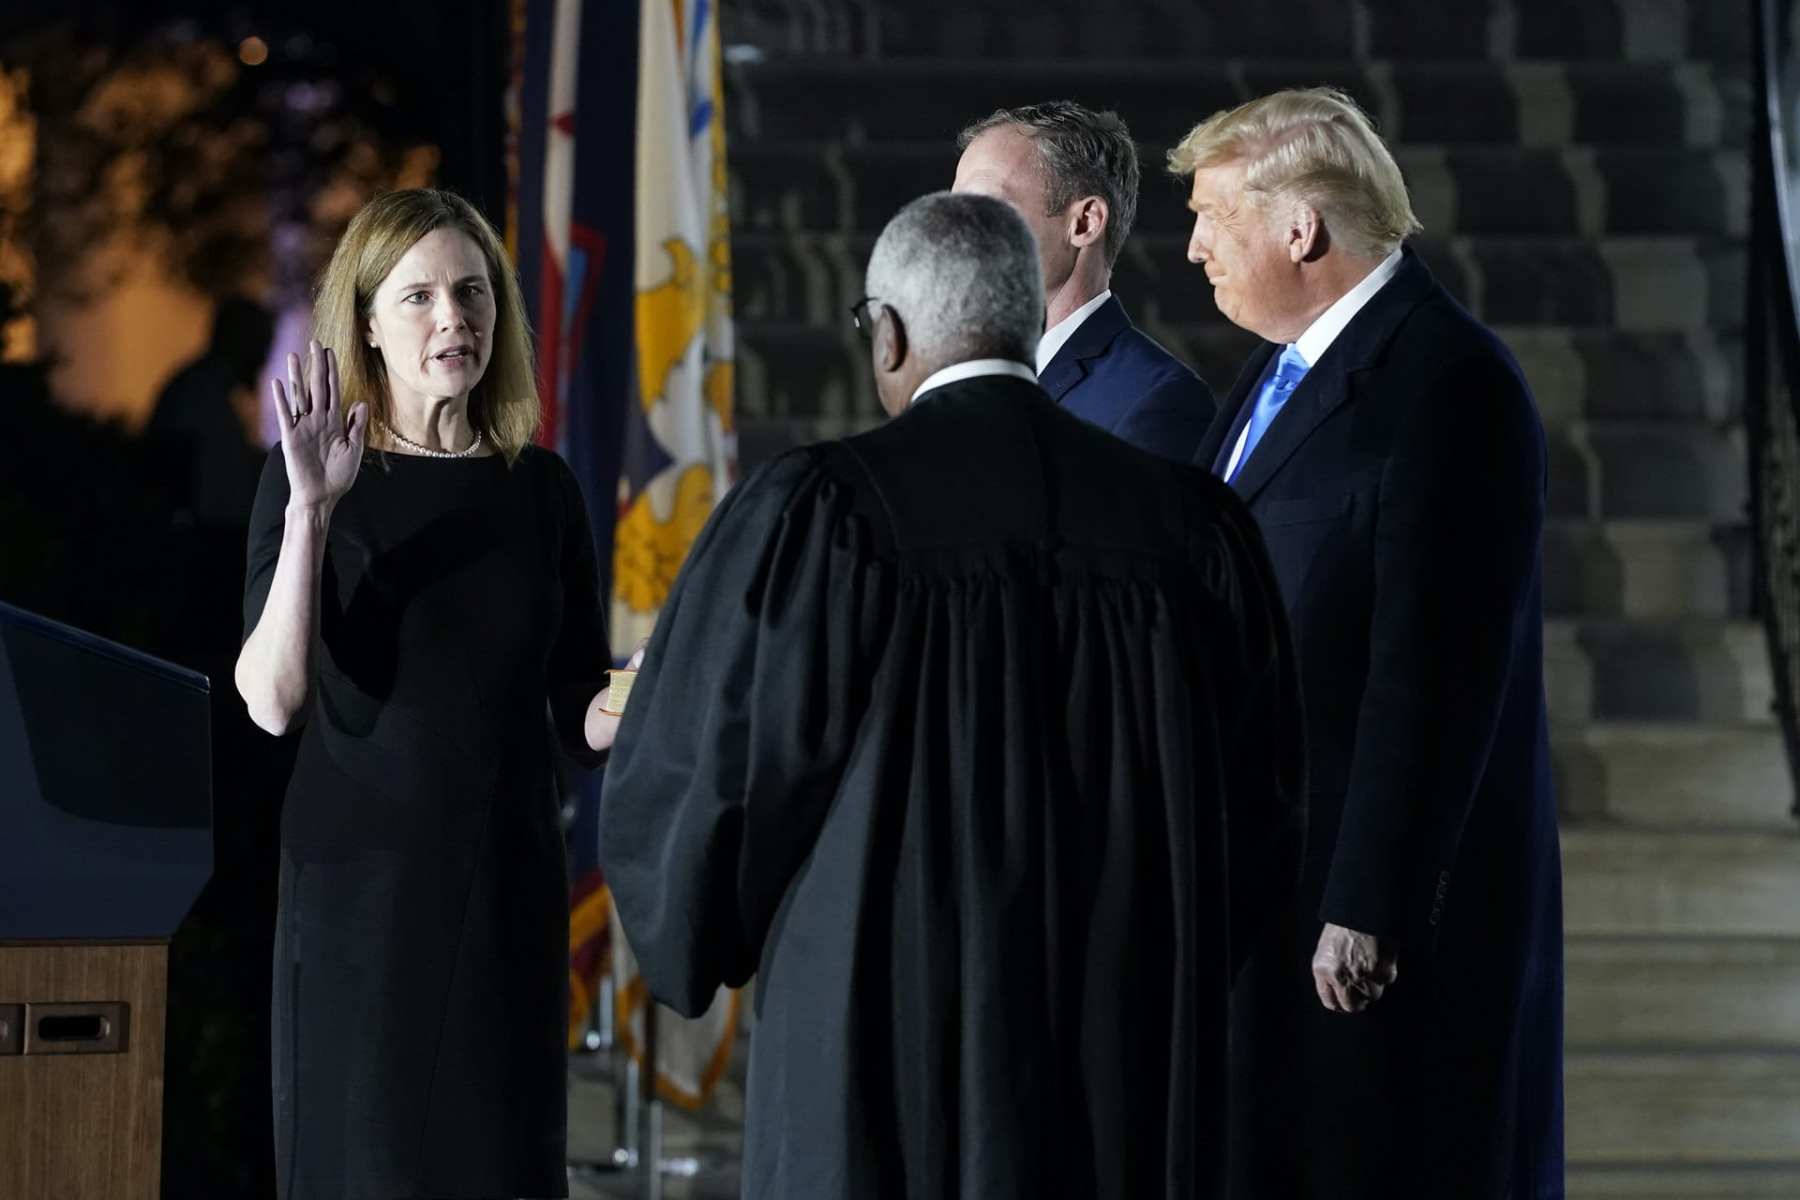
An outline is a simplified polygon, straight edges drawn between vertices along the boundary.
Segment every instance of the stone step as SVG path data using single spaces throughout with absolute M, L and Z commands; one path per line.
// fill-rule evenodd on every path
M 1741 426 L 1715 426 L 1693 422 L 1594 422 L 1547 429 L 1549 515 L 1564 520 L 1736 522 L 1743 519 L 1747 497 L 1745 439 Z M 739 396 L 745 415 L 757 418 L 873 418 L 878 415 L 865 346 L 849 330 L 847 313 L 842 321 L 820 326 L 744 321 L 739 328 Z M 1181 338 L 1148 315 L 1138 323 L 1195 366 L 1220 397 L 1229 392 L 1248 344 L 1242 335 L 1220 328 Z M 1552 585 L 1564 589 L 1577 579 Z
M 1145 146 L 1168 147 L 1209 114 L 1278 88 L 1326 84 L 1343 88 L 1370 111 L 1391 143 L 1433 145 L 1712 147 L 1744 145 L 1749 137 L 1751 83 L 1747 64 L 1525 62 L 1388 60 L 1357 62 L 1342 58 L 1238 59 L 1207 57 L 1152 61 L 1128 57 L 1007 61 L 964 50 L 955 57 L 860 60 L 837 56 L 745 58 L 728 67 L 726 109 L 734 148 L 757 139 L 947 142 L 963 125 L 997 108 L 1060 96 L 1120 112 Z
M 1571 498 L 1558 506 L 1544 527 L 1545 611 L 1548 616 L 1645 619 L 1741 617 L 1751 611 L 1751 562 L 1749 533 L 1733 503 L 1706 504 L 1723 510 L 1719 519 L 1589 519 L 1578 514 L 1584 505 Z M 739 330 L 740 461 L 746 470 L 788 449 L 814 441 L 851 435 L 878 425 L 883 419 L 874 396 L 865 350 L 821 345 L 819 336 L 793 328 L 777 329 Z M 1558 489 L 1562 495 L 1581 495 L 1571 485 Z M 1716 694 L 1706 692 L 1704 703 L 1711 705 Z
M 1565 1056 L 1566 1150 L 1571 1164 L 1663 1164 L 1764 1162 L 1789 1166 L 1800 1160 L 1800 1053 L 1763 1052 L 1757 1053 L 1640 1053 L 1573 1052 Z
M 1556 427 L 1586 420 L 1682 421 L 1721 424 L 1741 419 L 1743 341 L 1740 335 L 1703 328 L 1660 332 L 1501 323 L 1495 331 L 1513 351 L 1534 390 L 1545 424 Z M 830 345 L 843 341 L 848 305 L 859 298 L 872 237 L 739 229 L 734 238 L 734 302 L 740 320 L 817 324 Z M 1189 359 L 1222 391 L 1256 340 L 1217 316 L 1202 283 L 1181 264 L 1172 268 L 1131 245 L 1116 274 L 1115 287 L 1137 321 Z M 1427 244 L 1423 246 L 1439 276 L 1466 293 L 1467 281 L 1451 248 Z M 1194 318 L 1171 324 L 1170 316 Z M 1149 304 L 1139 303 L 1148 288 Z
M 1742 617 L 1751 611 L 1750 533 L 1741 520 L 1589 520 L 1552 517 L 1544 529 L 1545 612 L 1552 617 L 1645 620 Z M 739 349 L 740 457 L 746 470 L 794 446 L 862 431 L 880 423 L 865 351 L 833 345 L 821 351 L 822 334 L 791 328 L 778 332 L 765 327 L 746 330 Z
M 1794 833 L 1698 832 L 1650 831 L 1568 821 L 1562 830 L 1565 930 L 1568 936 L 1792 937 L 1800 927 L 1800 836 Z M 1783 813 L 1791 807 L 1791 788 L 1765 796 L 1766 808 Z
M 845 297 L 842 306 L 809 300 L 806 306 L 819 312 L 817 320 L 793 319 L 768 320 L 741 314 L 738 323 L 738 402 L 747 416 L 800 418 L 858 416 L 872 420 L 879 412 L 870 376 L 868 348 L 852 330 L 847 306 L 862 294 L 859 288 L 831 288 Z M 1135 307 L 1130 310 L 1134 322 L 1201 374 L 1219 397 L 1228 393 L 1256 338 L 1220 320 L 1174 327 L 1162 321 L 1154 310 Z M 766 296 L 786 304 L 786 289 L 796 285 L 792 276 L 772 281 L 766 276 L 745 285 L 757 308 Z M 1581 455 L 1569 453 L 1576 482 L 1569 485 L 1569 510 L 1584 512 L 1588 471 Z M 739 279 L 751 279 L 751 269 L 734 264 Z
M 1709 330 L 1656 333 L 1635 333 L 1605 329 L 1574 330 L 1539 326 L 1498 326 L 1495 331 L 1516 356 L 1534 392 L 1545 424 L 1556 428 L 1586 420 L 1677 421 L 1725 424 L 1742 419 L 1744 343 L 1736 334 L 1718 335 Z
M 841 318 L 815 324 L 739 318 L 736 327 L 736 387 L 738 404 L 743 416 L 751 420 L 838 424 L 856 421 L 866 426 L 878 423 L 881 412 L 873 385 L 868 347 L 850 329 L 847 302 Z
M 1575 1165 L 1567 1170 L 1567 1200 L 1793 1200 L 1800 1195 L 1800 1158 L 1791 1163 L 1723 1163 L 1707 1165 Z
M 1441 240 L 1421 236 L 1410 243 L 1444 287 L 1483 321 L 1496 327 L 1548 328 L 1589 333 L 1697 337 L 1729 335 L 1743 327 L 1747 254 L 1742 242 L 1675 237 L 1605 238 L 1481 236 Z M 768 232 L 755 224 L 770 214 L 751 202 L 739 207 L 743 230 L 734 237 L 735 302 L 745 319 L 841 321 L 847 306 L 863 294 L 863 276 L 876 232 L 905 202 L 947 180 L 896 180 L 893 196 L 869 208 L 871 227 L 860 232 Z M 1135 233 L 1114 266 L 1113 285 L 1139 324 L 1171 328 L 1181 338 L 1186 330 L 1227 324 L 1217 311 L 1200 269 L 1187 261 L 1184 235 Z M 1203 373 L 1219 364 L 1199 361 Z M 1247 335 L 1229 334 L 1247 346 Z
M 810 0 L 758 0 L 737 7 L 737 37 L 771 47 L 895 56 L 982 54 L 998 57 L 1081 57 L 1089 55 L 1147 58 L 1311 54 L 1322 56 L 1485 59 L 1535 58 L 1670 61 L 1687 58 L 1743 60 L 1749 53 L 1748 23 L 1735 9 L 1698 0 L 1572 0 L 1566 3 L 1499 4 L 1496 0 L 1470 0 L 1451 6 L 1428 0 L 1360 0 L 1293 0 L 1275 9 L 1249 0 L 1217 0 L 1204 6 L 1161 0 L 1095 6 L 1067 0 L 970 5 L 953 0 L 918 0 L 869 8 L 818 5 Z
M 1509 6 L 1489 4 L 1490 17 L 1499 28 L 1490 36 L 1497 56 L 1511 55 L 1526 59 L 1673 61 L 1688 59 L 1747 61 L 1750 55 L 1751 22 L 1741 10 L 1707 0 L 1542 0 Z M 1512 8 L 1510 23 L 1504 14 L 1507 7 Z
M 1565 942 L 1565 1043 L 1570 1050 L 1639 1049 L 1747 1050 L 1772 1048 L 1800 1052 L 1800 939 L 1695 940 L 1670 938 L 1571 938 Z
M 1395 156 L 1407 180 L 1417 216 L 1434 238 L 1456 235 L 1577 236 L 1682 234 L 1742 238 L 1748 224 L 1748 160 L 1742 149 L 1620 148 L 1560 148 L 1399 146 Z M 958 155 L 952 133 L 929 142 L 885 142 L 857 147 L 830 141 L 746 141 L 730 148 L 733 193 L 740 226 L 877 231 L 899 206 L 919 192 L 950 185 Z M 1145 176 L 1136 227 L 1144 232 L 1186 236 L 1192 225 L 1179 185 L 1161 170 L 1162 145 L 1140 147 Z
M 1553 615 L 1627 618 L 1649 620 L 1695 617 L 1715 618 L 1746 615 L 1750 612 L 1751 564 L 1749 531 L 1741 521 L 1718 524 L 1704 521 L 1591 521 L 1553 519 L 1545 524 L 1545 611 Z
M 1705 519 L 1724 523 L 1743 519 L 1748 509 L 1747 452 L 1743 427 L 1663 422 L 1585 422 L 1547 430 L 1550 511 L 1557 517 L 1611 519 Z
M 1417 216 L 1426 229 L 1438 234 L 1605 235 L 1706 234 L 1741 238 L 1748 232 L 1749 176 L 1747 156 L 1740 150 L 1593 149 L 1586 147 L 1551 149 L 1402 147 L 1395 155 L 1406 178 Z
M 1773 681 L 1763 628 L 1755 622 L 1694 619 L 1656 622 L 1560 618 L 1546 622 L 1546 686 L 1552 723 L 1568 726 L 1602 722 L 1694 722 L 1763 728 L 1773 726 Z
M 1641 333 L 1731 332 L 1743 328 L 1748 258 L 1742 242 L 1672 237 L 1562 238 L 1475 236 L 1440 240 L 1423 236 L 1411 242 L 1441 284 L 1478 317 L 1493 326 L 1542 326 Z M 1146 234 L 1132 236 L 1114 273 L 1122 292 L 1176 320 L 1215 319 L 1209 293 L 1199 287 L 1185 258 L 1186 237 Z
M 1747 504 L 1746 451 L 1742 426 L 1668 421 L 1585 421 L 1547 428 L 1549 515 L 1563 522 L 1643 523 L 1650 536 L 1577 537 L 1546 545 L 1546 558 L 1557 563 L 1547 581 L 1549 611 L 1614 615 L 1611 597 L 1636 578 L 1679 569 L 1682 600 L 1658 610 L 1629 609 L 1626 615 L 1679 614 L 1698 599 L 1702 615 L 1744 610 L 1744 601 L 1722 602 L 1725 596 L 1742 594 L 1729 577 L 1710 578 L 1702 560 L 1714 560 L 1710 527 L 1741 524 Z M 865 346 L 848 331 L 848 315 L 819 324 L 743 320 L 739 326 L 739 402 L 748 418 L 869 423 L 879 416 Z M 1230 389 L 1251 342 L 1242 333 L 1223 326 L 1200 326 L 1186 336 L 1142 311 L 1137 322 L 1197 369 L 1220 397 Z M 1641 564 L 1620 562 L 1620 556 L 1647 549 L 1652 557 Z M 1664 530 L 1684 526 L 1690 536 L 1664 537 Z M 1573 546 L 1580 561 L 1570 562 L 1559 552 Z
M 1737 725 L 1666 721 L 1654 722 L 1609 722 L 1556 726 L 1552 731 L 1554 781 L 1560 811 L 1572 821 L 1603 822 L 1614 828 L 1717 831 L 1740 830 L 1789 834 L 1800 830 L 1791 814 L 1792 785 L 1781 734 L 1775 724 Z M 1796 913 L 1796 932 L 1800 934 L 1800 912 Z

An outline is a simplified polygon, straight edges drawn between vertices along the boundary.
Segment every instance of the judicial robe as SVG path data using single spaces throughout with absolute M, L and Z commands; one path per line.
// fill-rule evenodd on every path
M 1193 1197 L 1218 1195 L 1223 1182 L 1227 1000 L 1235 953 L 1295 886 L 1303 831 L 1303 750 L 1295 672 L 1276 584 L 1249 517 L 1228 489 L 1199 470 L 1151 457 L 1061 411 L 1030 381 L 988 376 L 935 388 L 882 429 L 791 453 L 755 472 L 727 497 L 694 548 L 659 622 L 615 747 L 601 806 L 601 857 L 623 925 L 654 994 L 684 1014 L 702 1010 L 719 986 L 758 976 L 744 1148 L 744 1194 L 751 1197 Z

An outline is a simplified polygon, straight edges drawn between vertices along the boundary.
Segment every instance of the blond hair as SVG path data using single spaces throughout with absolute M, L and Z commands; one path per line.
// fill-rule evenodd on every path
M 1176 176 L 1189 176 L 1199 169 L 1242 160 L 1245 164 L 1243 191 L 1259 208 L 1281 199 L 1298 200 L 1320 213 L 1333 237 L 1353 256 L 1383 258 L 1422 227 L 1414 215 L 1400 170 L 1366 113 L 1343 91 L 1322 87 L 1279 91 L 1214 114 L 1193 128 L 1168 154 L 1167 165 Z
M 518 280 L 499 236 L 477 209 L 465 199 L 445 190 L 420 188 L 392 191 L 375 196 L 352 218 L 320 280 L 314 305 L 313 337 L 339 355 L 343 410 L 366 403 L 372 418 L 392 427 L 391 400 L 382 356 L 366 341 L 365 328 L 377 289 L 411 247 L 432 231 L 450 226 L 468 235 L 482 252 L 493 289 L 496 308 L 489 363 L 470 399 L 469 420 L 511 465 L 536 434 L 541 419 L 530 333 Z

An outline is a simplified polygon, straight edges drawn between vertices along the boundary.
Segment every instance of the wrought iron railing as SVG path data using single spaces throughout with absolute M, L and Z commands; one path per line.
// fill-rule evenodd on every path
M 1800 781 L 1800 717 L 1795 706 L 1800 693 L 1800 304 L 1795 299 L 1800 270 L 1800 126 L 1800 6 L 1786 0 L 1754 0 L 1756 93 L 1752 153 L 1753 183 L 1749 278 L 1745 417 L 1750 458 L 1750 506 L 1755 604 L 1766 632 L 1773 673 L 1775 707 L 1792 773 Z M 1796 788 L 1795 814 L 1800 817 L 1800 788 Z

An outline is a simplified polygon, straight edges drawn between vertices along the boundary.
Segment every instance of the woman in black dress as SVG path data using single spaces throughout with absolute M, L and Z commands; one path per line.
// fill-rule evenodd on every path
M 563 1197 L 565 1178 L 566 875 L 545 713 L 570 751 L 594 763 L 610 745 L 618 723 L 599 709 L 610 660 L 589 527 L 572 474 L 558 457 L 531 444 L 539 410 L 519 289 L 498 237 L 472 205 L 449 193 L 416 189 L 378 196 L 352 220 L 320 284 L 311 351 L 272 386 L 282 437 L 265 466 L 253 515 L 237 685 L 257 725 L 274 734 L 302 731 L 283 816 L 273 1035 L 277 1167 L 282 1200 Z

